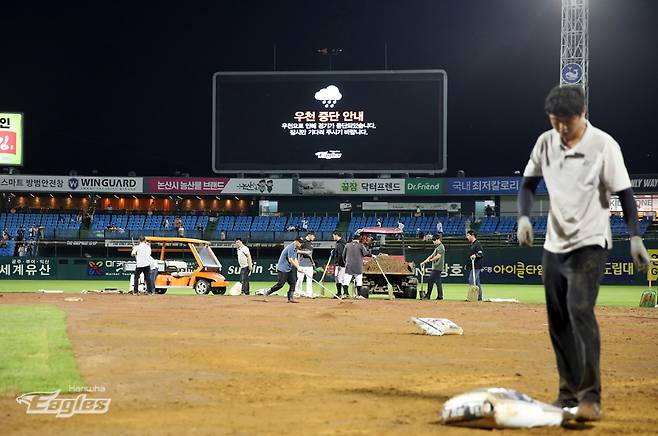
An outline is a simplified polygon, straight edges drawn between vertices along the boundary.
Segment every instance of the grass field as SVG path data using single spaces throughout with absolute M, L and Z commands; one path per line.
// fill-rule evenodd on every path
M 126 289 L 128 284 L 124 281 L 114 281 L 36 280 L 6 280 L 0 282 L 0 292 L 36 292 L 43 289 L 48 290 L 62 290 L 68 293 L 79 293 L 84 290 L 111 288 Z M 543 285 L 517 285 L 483 284 L 484 298 L 517 298 L 521 303 L 540 304 L 545 304 Z M 638 307 L 641 293 L 647 287 L 637 286 L 602 286 L 598 299 L 597 304 L 605 306 Z M 464 300 L 467 290 L 465 284 L 444 284 L 444 295 L 447 300 Z M 193 295 L 192 289 L 170 289 L 166 295 Z M 271 287 L 274 282 L 251 282 L 252 293 L 257 289 Z M 331 290 L 335 289 L 334 283 L 328 283 L 327 288 Z M 314 284 L 315 293 L 319 294 L 320 288 Z M 278 294 L 284 295 L 288 285 Z M 432 298 L 436 297 L 435 290 Z
M 56 389 L 67 391 L 70 386 L 82 386 L 83 384 L 77 369 L 76 362 L 66 330 L 66 320 L 65 313 L 54 305 L 0 305 L 0 383 L 0 393 L 23 393 L 34 391 L 52 391 Z

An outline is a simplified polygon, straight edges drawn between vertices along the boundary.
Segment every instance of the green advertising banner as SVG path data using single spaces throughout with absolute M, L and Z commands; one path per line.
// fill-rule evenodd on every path
M 0 257 L 0 279 L 28 279 L 32 280 L 37 279 L 54 279 L 58 278 L 57 259 L 53 258 L 12 257 Z
M 447 179 L 433 178 L 406 178 L 405 183 L 406 195 L 429 196 L 444 194 L 446 192 L 445 181 Z

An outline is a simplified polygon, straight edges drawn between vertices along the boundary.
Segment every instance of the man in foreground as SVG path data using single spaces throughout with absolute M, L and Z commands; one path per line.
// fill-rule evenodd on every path
M 630 236 L 630 250 L 637 267 L 642 270 L 649 264 L 649 257 L 639 234 L 637 211 L 630 180 L 619 145 L 611 136 L 591 125 L 585 117 L 585 101 L 582 89 L 574 86 L 554 87 L 545 99 L 545 109 L 553 129 L 540 135 L 531 153 L 518 198 L 519 214 L 517 235 L 520 245 L 532 246 L 533 232 L 529 217 L 536 189 L 543 176 L 550 198 L 550 210 L 542 264 L 548 316 L 549 333 L 556 357 L 559 376 L 559 393 L 554 405 L 564 408 L 576 408 L 576 419 L 582 422 L 602 419 L 600 371 L 600 339 L 594 308 L 607 256 L 607 250 L 613 247 L 609 219 L 609 201 L 611 192 L 619 196 Z

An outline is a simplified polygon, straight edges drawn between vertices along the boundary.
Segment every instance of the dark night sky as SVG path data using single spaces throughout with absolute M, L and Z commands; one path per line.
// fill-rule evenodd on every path
M 128 3 L 91 2 L 86 6 L 68 6 L 59 1 L 37 9 L 32 2 L 4 1 L 1 6 L 0 109 L 26 113 L 26 155 L 23 173 L 62 174 L 75 167 L 83 175 L 96 168 L 101 175 L 125 175 L 132 169 L 139 175 L 171 175 L 179 169 L 197 176 L 211 176 L 211 78 L 213 71 L 272 70 L 272 45 L 277 44 L 277 70 L 325 70 L 329 60 L 315 53 L 318 47 L 341 47 L 344 53 L 334 59 L 334 70 L 383 69 L 383 44 L 389 44 L 389 69 L 443 68 L 448 72 L 448 174 L 464 169 L 468 175 L 508 175 L 523 167 L 537 135 L 550 127 L 542 110 L 544 94 L 559 80 L 560 0 L 468 0 L 464 1 L 422 0 L 393 1 L 353 0 L 320 2 L 296 1 L 238 1 L 157 7 Z M 657 148 L 658 52 L 658 0 L 595 0 L 590 2 L 590 110 L 592 123 L 612 134 L 621 144 L 630 173 L 658 172 Z

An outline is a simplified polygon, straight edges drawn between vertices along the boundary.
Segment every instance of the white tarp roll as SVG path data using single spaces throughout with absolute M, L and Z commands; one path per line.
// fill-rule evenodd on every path
M 236 282 L 229 290 L 229 295 L 234 296 L 236 296 L 241 295 L 242 291 L 242 285 L 240 282 Z
M 439 336 L 448 335 L 463 335 L 463 329 L 449 319 L 441 318 L 411 318 L 412 321 L 425 333 L 429 335 Z
M 560 426 L 567 417 L 561 408 L 537 401 L 522 393 L 510 389 L 500 388 L 484 388 L 461 394 L 450 399 L 443 405 L 441 416 L 443 424 L 483 428 L 526 428 L 544 426 Z

